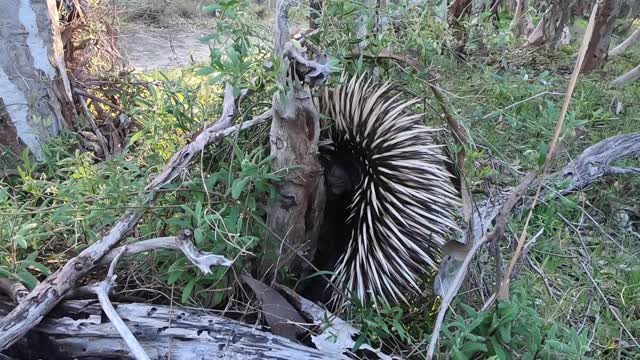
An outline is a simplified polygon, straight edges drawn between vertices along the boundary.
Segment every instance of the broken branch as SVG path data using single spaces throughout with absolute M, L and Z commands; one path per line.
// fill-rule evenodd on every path
M 90 287 L 93 293 L 97 295 L 100 304 L 104 312 L 127 345 L 131 352 L 137 360 L 148 360 L 150 359 L 141 346 L 133 334 L 116 311 L 109 298 L 109 294 L 115 284 L 116 277 L 115 272 L 117 261 L 126 249 L 126 246 L 120 248 L 110 265 L 108 272 L 104 280 Z

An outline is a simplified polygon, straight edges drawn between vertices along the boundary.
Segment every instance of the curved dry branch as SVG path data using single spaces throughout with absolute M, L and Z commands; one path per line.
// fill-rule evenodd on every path
M 131 352 L 137 360 L 148 360 L 150 359 L 131 331 L 116 311 L 113 305 L 109 299 L 109 294 L 115 284 L 116 277 L 115 270 L 118 260 L 126 250 L 126 246 L 120 248 L 118 252 L 113 259 L 111 263 L 107 274 L 104 280 L 90 287 L 91 291 L 97 295 L 100 304 L 105 314 L 111 322 L 127 345 Z
M 111 263 L 123 248 L 124 249 L 123 256 L 130 256 L 149 251 L 161 249 L 174 250 L 178 250 L 182 251 L 192 264 L 199 268 L 203 274 L 207 274 L 211 273 L 210 267 L 215 266 L 229 266 L 234 262 L 221 255 L 208 254 L 196 248 L 192 241 L 192 234 L 190 230 L 186 230 L 181 232 L 178 236 L 162 237 L 145 240 L 115 248 L 108 253 L 100 260 L 99 264 L 104 265 Z

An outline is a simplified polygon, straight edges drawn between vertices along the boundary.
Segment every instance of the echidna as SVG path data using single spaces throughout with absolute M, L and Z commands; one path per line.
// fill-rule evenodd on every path
M 412 113 L 410 109 L 419 99 L 406 100 L 402 92 L 388 83 L 378 85 L 364 76 L 347 79 L 343 76 L 342 85 L 331 89 L 326 88 L 319 97 L 319 111 L 333 121 L 330 132 L 331 144 L 321 146 L 328 192 L 326 227 L 336 227 L 340 229 L 322 238 L 317 259 L 329 255 L 321 249 L 329 247 L 338 252 L 339 258 L 320 259 L 324 266 L 333 267 L 334 274 L 331 280 L 343 293 L 333 291 L 333 301 L 341 303 L 348 300 L 341 295 L 352 295 L 365 303 L 392 303 L 407 302 L 407 294 L 420 292 L 420 280 L 429 267 L 436 268 L 440 257 L 440 250 L 447 238 L 457 227 L 455 216 L 459 201 L 458 193 L 453 186 L 441 146 L 434 143 L 433 135 L 438 131 L 424 125 L 421 114 Z M 344 239 L 334 238 L 341 231 Z

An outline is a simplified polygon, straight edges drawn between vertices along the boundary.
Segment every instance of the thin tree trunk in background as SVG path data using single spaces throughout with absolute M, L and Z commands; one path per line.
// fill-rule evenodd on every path
M 64 63 L 64 56 L 58 26 L 58 13 L 55 0 L 2 0 L 3 4 L 0 14 L 0 70 L 0 97 L 5 105 L 0 108 L 0 119 L 7 121 L 0 124 L 0 145 L 19 150 L 25 144 L 36 158 L 42 159 L 42 144 L 50 137 L 56 135 L 74 121 L 76 115 L 72 100 L 72 94 Z M 19 139 L 3 136 L 11 133 L 12 130 Z
M 516 0 L 516 2 L 513 19 L 510 26 L 515 37 L 518 38 L 527 35 L 528 19 L 528 0 Z
M 493 15 L 492 20 L 492 25 L 493 23 L 495 29 L 498 30 L 499 28 L 500 17 L 499 14 L 499 10 L 502 3 L 502 0 L 494 0 L 491 2 L 491 6 L 489 10 L 491 11 Z
M 575 2 L 574 0 L 552 0 L 547 10 L 533 32 L 529 36 L 527 40 L 527 46 L 543 46 L 548 50 L 557 50 L 559 46 L 563 31 L 571 16 Z
M 598 10 L 595 21 L 594 31 L 586 53 L 582 70 L 584 72 L 588 72 L 601 67 L 605 64 L 607 59 L 611 35 L 614 23 L 619 13 L 620 7 L 620 0 L 605 0 Z
M 441 23 L 445 23 L 447 21 L 448 13 L 448 0 L 441 0 L 439 4 L 438 5 L 437 4 L 435 17 L 437 22 Z
M 472 0 L 454 0 L 449 9 L 449 22 L 452 26 L 460 21 L 470 13 L 472 8 Z
M 323 4 L 322 0 L 310 0 L 310 7 L 309 26 L 310 28 L 316 30 L 319 26 L 318 22 L 317 21 L 322 15 L 322 8 Z
M 608 55 L 609 57 L 618 56 L 622 54 L 630 47 L 639 43 L 640 43 L 640 29 L 637 29 L 625 40 L 620 44 L 610 51 Z
M 468 37 L 468 33 L 464 25 L 463 20 L 471 13 L 472 7 L 472 0 L 454 0 L 449 9 L 449 25 L 458 43 L 454 50 L 457 55 L 463 55 Z

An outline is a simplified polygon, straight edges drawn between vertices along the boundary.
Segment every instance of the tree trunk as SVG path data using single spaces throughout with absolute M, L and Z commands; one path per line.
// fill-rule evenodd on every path
M 518 38 L 527 35 L 527 30 L 531 22 L 531 20 L 528 14 L 528 0 L 517 0 L 516 2 L 513 19 L 510 26 L 515 37 Z
M 448 11 L 448 0 L 440 0 L 440 1 L 436 7 L 435 13 L 436 11 L 435 17 L 436 21 L 440 23 L 445 23 L 447 19 Z
M 449 24 L 452 26 L 460 22 L 466 16 L 471 13 L 472 7 L 472 0 L 454 0 L 449 9 Z
M 630 47 L 640 42 L 640 29 L 637 29 L 625 40 L 620 44 L 610 51 L 608 55 L 609 57 L 618 56 L 622 54 Z
M 278 185 L 278 197 L 271 203 L 267 219 L 270 236 L 263 242 L 264 248 L 262 261 L 259 275 L 274 279 L 279 269 L 286 269 L 293 274 L 305 274 L 310 268 L 310 264 L 315 254 L 324 206 L 324 173 L 319 157 L 318 144 L 320 132 L 319 115 L 313 103 L 309 87 L 299 83 L 300 79 L 291 80 L 296 74 L 295 62 L 285 57 L 284 50 L 289 39 L 288 13 L 292 0 L 278 0 L 275 19 L 276 25 L 274 50 L 277 58 L 281 58 L 289 70 L 288 76 L 282 75 L 278 81 L 283 90 L 273 96 L 273 114 L 270 134 L 271 154 L 274 158 L 272 162 L 272 169 L 284 175 L 282 180 Z
M 317 22 L 320 17 L 321 19 L 322 13 L 322 8 L 323 4 L 322 0 L 310 0 L 310 5 L 309 26 L 310 28 L 315 30 L 320 26 Z
M 15 149 L 20 149 L 26 145 L 36 158 L 42 159 L 42 144 L 49 137 L 57 134 L 76 118 L 70 85 L 66 74 L 62 44 L 58 28 L 58 13 L 55 0 L 4 0 L 0 15 L 0 96 L 5 106 L 0 108 L 0 119 L 5 119 L 0 125 L 0 144 Z M 4 136 L 14 132 L 17 138 Z
M 573 6 L 576 0 L 552 0 L 547 10 L 533 32 L 529 36 L 527 40 L 527 46 L 543 46 L 548 50 L 557 50 L 560 44 L 564 28 L 571 17 Z
M 605 0 L 603 4 L 597 10 L 593 34 L 585 55 L 582 71 L 588 72 L 601 67 L 605 64 L 607 59 L 611 35 L 614 23 L 618 15 L 620 8 L 620 0 Z
M 454 0 L 454 1 L 449 8 L 449 25 L 453 32 L 454 37 L 456 38 L 457 44 L 455 47 L 454 52 L 458 55 L 463 55 L 468 37 L 468 33 L 464 26 L 463 19 L 471 13 L 472 7 L 472 0 Z

